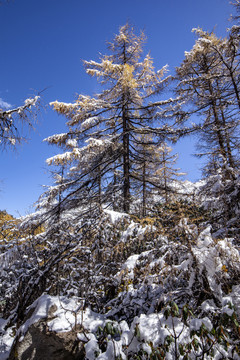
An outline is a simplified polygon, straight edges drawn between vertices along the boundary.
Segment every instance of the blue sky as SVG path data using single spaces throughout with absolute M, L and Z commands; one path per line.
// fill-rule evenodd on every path
M 190 31 L 194 27 L 201 27 L 205 30 L 215 30 L 218 36 L 225 36 L 227 27 L 231 26 L 228 20 L 233 9 L 227 0 L 93 0 L 9 0 L 9 2 L 3 1 L 0 5 L 0 20 L 1 24 L 0 39 L 1 45 L 0 68 L 0 107 L 2 101 L 13 106 L 21 105 L 25 98 L 47 88 L 43 94 L 44 107 L 39 115 L 36 131 L 29 134 L 30 141 L 24 144 L 15 152 L 0 152 L 0 210 L 5 210 L 14 215 L 23 215 L 33 210 L 32 205 L 43 191 L 42 185 L 50 184 L 51 180 L 45 160 L 60 151 L 42 142 L 45 137 L 65 131 L 64 118 L 56 115 L 47 105 L 50 101 L 57 100 L 67 102 L 73 101 L 78 93 L 91 95 L 98 90 L 96 80 L 85 75 L 81 60 L 98 60 L 98 53 L 106 53 L 106 41 L 110 41 L 118 31 L 119 27 L 128 21 L 135 26 L 136 31 L 144 30 L 147 37 L 145 53 L 150 52 L 157 70 L 168 63 L 170 72 L 174 73 L 174 67 L 179 65 L 184 57 L 184 51 L 190 50 L 194 43 L 195 35 Z M 194 152 L 194 138 L 180 142 L 176 149 L 179 153 L 179 167 L 188 173 L 187 178 L 194 181 L 200 178 L 200 162 L 190 154 Z

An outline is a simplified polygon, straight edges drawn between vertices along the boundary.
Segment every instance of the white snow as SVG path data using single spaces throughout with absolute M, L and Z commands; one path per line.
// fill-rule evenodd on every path
M 77 147 L 78 143 L 77 145 L 77 140 L 75 139 L 68 139 L 66 143 L 67 146 L 72 147 Z
M 204 326 L 210 331 L 212 330 L 213 326 L 210 320 L 206 317 L 201 319 L 195 318 L 197 319 L 192 319 L 190 322 L 190 329 L 195 331 L 199 331 L 202 325 L 206 325 Z
M 111 223 L 114 224 L 120 220 L 124 218 L 129 218 L 129 215 L 128 214 L 115 211 L 107 209 L 104 209 L 104 212 L 109 215 L 110 219 L 111 219 Z
M 5 332 L 4 329 L 4 328 L 6 324 L 6 320 L 0 318 L 0 360 L 7 360 L 9 355 L 9 352 L 11 348 L 12 344 L 14 340 L 14 333 L 12 328 L 8 328 Z

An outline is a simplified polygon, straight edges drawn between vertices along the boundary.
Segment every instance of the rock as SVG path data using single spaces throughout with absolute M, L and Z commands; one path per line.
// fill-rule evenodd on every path
M 23 339 L 17 338 L 14 343 L 10 353 L 9 360 L 61 360 L 84 359 L 84 350 L 83 343 L 81 343 L 77 340 L 76 331 L 73 331 L 58 333 L 51 332 L 48 330 L 46 322 L 42 321 L 42 320 L 30 326 Z
M 55 310 L 54 306 L 51 306 L 48 311 L 47 317 L 41 319 L 30 325 L 24 335 L 19 332 L 10 351 L 9 360 L 64 360 L 85 359 L 85 354 L 84 343 L 78 340 L 77 333 L 81 329 L 75 328 L 70 331 L 60 332 L 50 331 L 47 323 L 53 316 Z M 29 313 L 25 320 L 25 325 L 29 320 L 34 310 L 35 309 L 30 309 Z

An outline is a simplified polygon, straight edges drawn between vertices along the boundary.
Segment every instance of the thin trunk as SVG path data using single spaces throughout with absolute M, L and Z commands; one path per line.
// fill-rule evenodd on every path
M 231 149 L 230 142 L 229 134 L 226 128 L 226 123 L 224 113 L 221 105 L 221 113 L 223 124 L 225 130 L 224 131 L 225 136 L 224 136 L 226 143 L 228 159 L 228 162 L 231 167 L 234 168 L 234 162 Z
M 145 217 L 146 215 L 146 163 L 144 159 L 143 167 L 142 178 L 143 184 L 142 201 L 142 216 Z
M 221 120 L 224 134 L 224 138 L 226 149 L 227 156 L 228 162 L 231 167 L 234 167 L 234 162 L 232 154 L 232 148 L 231 150 L 229 131 L 228 133 L 227 126 L 224 111 L 223 105 L 221 99 L 221 90 L 219 86 L 218 80 L 216 81 L 217 85 L 217 89 L 219 94 L 219 105 L 221 116 Z
M 237 100 L 239 109 L 240 109 L 240 99 L 238 87 L 234 78 L 233 75 L 233 74 L 231 70 L 230 75 L 231 79 L 233 84 L 234 90 Z
M 97 172 L 98 170 L 98 179 L 97 177 L 98 185 L 98 202 L 99 208 L 101 211 L 102 207 L 102 197 L 101 182 L 101 168 L 99 165 Z
M 214 119 L 214 120 L 216 127 L 216 133 L 220 150 L 220 153 L 226 160 L 227 156 L 224 144 L 224 139 L 223 135 L 221 131 L 222 125 L 219 119 L 216 102 L 215 96 L 212 85 L 210 81 L 208 81 L 208 85 L 211 98 L 211 103 Z
M 114 169 L 113 182 L 113 200 L 112 198 L 113 204 L 113 209 L 115 212 L 117 208 L 116 199 L 117 201 L 116 191 L 117 177 L 116 172 Z
M 124 105 L 123 112 L 123 173 L 124 177 L 123 192 L 123 211 L 127 213 L 129 213 L 130 207 L 130 171 L 129 150 L 129 132 L 128 119 L 126 109 Z
M 168 201 L 167 183 L 167 174 L 166 163 L 165 152 L 165 148 L 163 151 L 163 171 L 164 183 L 165 199 L 166 204 Z
M 57 211 L 56 216 L 57 214 L 57 218 L 56 220 L 58 224 L 59 224 L 61 216 L 61 212 L 62 208 L 61 210 L 62 196 L 62 190 L 60 186 L 60 188 L 58 194 L 58 200 Z M 61 170 L 61 184 L 62 186 L 63 181 L 64 167 L 64 165 Z

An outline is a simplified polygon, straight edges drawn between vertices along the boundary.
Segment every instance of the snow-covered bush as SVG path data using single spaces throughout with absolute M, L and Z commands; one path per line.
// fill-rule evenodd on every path
M 177 359 L 194 359 L 198 356 L 207 356 L 215 359 L 226 358 L 238 358 L 236 354 L 239 343 L 239 332 L 238 319 L 240 315 L 237 300 L 240 273 L 239 266 L 240 256 L 231 238 L 213 240 L 210 226 L 203 228 L 204 224 L 194 224 L 197 213 L 189 204 L 184 212 L 195 215 L 190 219 L 180 216 L 174 218 L 171 229 L 168 234 L 166 224 L 162 227 L 161 220 L 157 215 L 143 219 L 106 209 L 98 221 L 82 220 L 81 227 L 76 213 L 69 215 L 71 226 L 67 226 L 67 213 L 64 221 L 51 225 L 35 235 L 21 239 L 18 245 L 2 255 L 1 270 L 0 274 L 2 287 L 1 298 L 5 320 L 1 330 L 9 343 L 10 329 L 6 334 L 4 328 L 19 325 L 24 326 L 28 307 L 45 293 L 69 303 L 75 299 L 82 304 L 79 319 L 88 311 L 94 311 L 101 320 L 100 326 L 93 329 L 84 324 L 84 333 L 76 334 L 78 341 L 83 343 L 87 359 L 110 359 L 114 358 L 131 359 Z M 26 230 L 31 223 L 38 224 L 36 214 L 31 218 L 26 219 L 21 223 Z
M 75 345 L 72 349 L 72 358 L 76 358 L 77 353 L 81 353 L 81 358 L 90 360 L 125 359 L 167 359 L 171 360 L 204 358 L 209 359 L 239 359 L 239 353 L 238 346 L 239 342 L 238 335 L 239 326 L 233 304 L 230 296 L 223 298 L 222 304 L 218 307 L 214 306 L 210 301 L 203 302 L 200 311 L 201 315 L 196 317 L 187 303 L 180 308 L 174 301 L 167 302 L 162 308 L 148 314 L 141 314 L 130 321 L 109 319 L 107 315 L 96 313 L 89 308 L 85 308 L 82 300 L 75 297 L 70 298 L 43 295 L 32 304 L 29 310 L 30 316 L 17 331 L 16 338 L 20 341 L 15 343 L 12 352 L 20 350 L 17 346 L 23 344 L 28 331 L 39 322 L 43 322 L 47 328 L 46 340 L 54 334 L 64 335 L 70 332 Z M 5 333 L 3 339 L 6 343 L 4 348 L 10 350 L 9 334 Z M 34 339 L 31 347 L 34 351 Z M 212 317 L 214 313 L 218 314 Z

